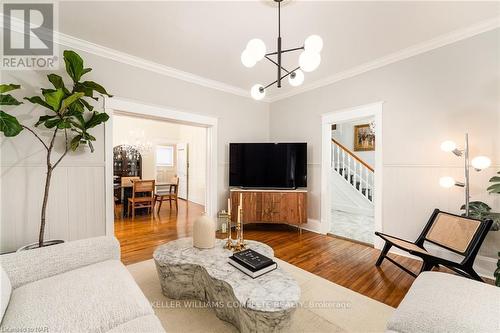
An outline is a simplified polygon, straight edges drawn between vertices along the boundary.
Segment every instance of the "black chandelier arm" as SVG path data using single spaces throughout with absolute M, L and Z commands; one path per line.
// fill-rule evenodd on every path
M 285 68 L 282 66 L 281 66 L 276 62 L 267 56 L 265 56 L 265 58 L 277 66 L 281 67 L 281 69 L 288 73 L 290 73 L 290 71 L 289 71 Z
M 279 78 L 281 79 L 278 80 L 281 80 L 285 78 L 293 73 L 299 69 L 300 69 L 300 66 L 291 71 Z M 261 88 L 261 90 L 264 90 L 277 83 L 279 81 L 277 80 L 276 80 L 271 83 Z
M 304 46 L 302 46 L 300 47 L 294 48 L 283 50 L 280 52 L 283 53 L 290 52 L 300 50 L 304 50 Z M 265 56 L 269 56 L 278 54 L 278 52 L 276 51 L 274 52 L 273 52 L 265 54 Z

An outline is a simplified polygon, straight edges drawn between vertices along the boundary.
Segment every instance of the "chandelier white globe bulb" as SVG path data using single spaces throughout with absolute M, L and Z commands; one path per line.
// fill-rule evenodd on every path
M 312 52 L 308 51 L 303 51 L 299 57 L 299 65 L 301 69 L 305 72 L 311 72 L 315 70 L 320 64 L 321 60 L 321 57 L 319 53 Z
M 454 186 L 455 185 L 455 181 L 452 177 L 446 176 L 447 177 L 442 177 L 439 179 L 439 183 L 441 187 L 446 188 L 450 188 Z
M 260 100 L 264 98 L 266 94 L 266 92 L 264 88 L 261 84 L 255 84 L 251 89 L 251 96 L 256 100 Z
M 290 75 L 288 80 L 290 85 L 293 86 L 299 86 L 303 83 L 304 79 L 304 75 L 302 71 L 301 70 L 297 70 L 293 73 L 295 74 L 292 78 L 292 74 Z
M 241 61 L 244 66 L 248 68 L 249 68 L 253 67 L 256 63 L 256 61 L 254 57 L 249 51 L 250 50 L 246 49 L 242 52 L 241 57 Z
M 450 140 L 449 140 L 442 142 L 441 147 L 440 145 L 441 150 L 445 151 L 446 152 L 450 152 L 454 151 L 457 147 L 456 143 Z
M 305 50 L 311 52 L 316 53 L 320 53 L 323 47 L 323 41 L 321 37 L 317 35 L 312 35 L 308 37 L 307 37 L 305 41 L 304 46 Z
M 265 44 L 261 39 L 255 38 L 249 41 L 246 48 L 248 51 L 252 56 L 255 61 L 259 61 L 264 58 L 264 57 L 266 53 L 266 48 Z
M 477 170 L 482 170 L 487 168 L 491 165 L 491 161 L 488 157 L 484 156 L 477 156 L 471 160 L 471 165 Z

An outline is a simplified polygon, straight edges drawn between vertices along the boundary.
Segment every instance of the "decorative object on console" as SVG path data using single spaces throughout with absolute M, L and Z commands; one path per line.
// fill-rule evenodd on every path
M 323 42 L 321 37 L 317 35 L 312 35 L 306 38 L 303 46 L 282 50 L 281 27 L 281 2 L 284 0 L 273 0 L 277 3 L 278 11 L 278 28 L 277 51 L 266 53 L 266 47 L 263 41 L 257 38 L 251 39 L 247 44 L 246 48 L 241 55 L 241 62 L 246 67 L 253 67 L 259 61 L 265 58 L 277 66 L 277 79 L 271 83 L 265 86 L 261 84 L 255 84 L 251 89 L 251 95 L 254 99 L 259 100 L 263 99 L 266 93 L 266 89 L 275 84 L 281 89 L 281 81 L 287 77 L 291 86 L 298 86 L 302 84 L 304 80 L 304 72 L 312 72 L 320 65 L 321 59 L 320 53 L 323 47 Z M 282 57 L 284 53 L 289 52 L 303 50 L 299 57 L 299 66 L 290 71 L 283 67 L 282 62 Z M 276 61 L 269 57 L 276 55 Z M 282 75 L 282 71 L 287 73 Z
M 487 168 L 491 165 L 491 161 L 488 157 L 484 156 L 479 156 L 472 159 L 472 161 L 469 160 L 469 144 L 468 135 L 466 132 L 465 137 L 465 145 L 463 149 L 458 149 L 455 142 L 449 140 L 445 141 L 441 144 L 441 148 L 443 151 L 455 153 L 454 154 L 459 157 L 464 157 L 464 172 L 465 182 L 461 182 L 457 181 L 451 177 L 447 176 L 440 178 L 439 182 L 442 187 L 446 188 L 450 188 L 454 186 L 464 187 L 465 191 L 465 216 L 469 217 L 470 207 L 470 188 L 469 184 L 470 178 L 470 165 L 472 165 L 476 171 L 480 171 Z
M 494 273 L 494 277 L 496 278 L 495 283 L 496 286 L 500 287 L 500 252 L 498 252 L 498 258 L 499 256 L 497 263 L 497 267 Z
M 194 221 L 193 228 L 193 246 L 197 248 L 204 249 L 209 249 L 215 247 L 216 231 L 216 222 L 211 218 L 206 215 L 206 213 L 204 213 Z
M 375 151 L 375 138 L 374 123 L 372 122 L 368 124 L 356 125 L 354 127 L 354 151 Z
M 92 81 L 81 81 L 82 76 L 91 71 L 91 68 L 84 68 L 83 60 L 75 51 L 65 50 L 63 54 L 67 74 L 73 80 L 71 90 L 66 87 L 62 77 L 56 74 L 47 75 L 48 79 L 54 88 L 42 89 L 43 98 L 39 96 L 27 97 L 23 98 L 31 103 L 44 107 L 49 112 L 40 116 L 34 127 L 42 125 L 51 132 L 49 142 L 45 142 L 40 135 L 31 128 L 22 124 L 13 116 L 1 111 L 0 116 L 0 131 L 7 137 L 17 136 L 23 129 L 34 135 L 46 151 L 46 173 L 44 191 L 42 204 L 38 242 L 24 247 L 21 249 L 30 249 L 50 245 L 55 242 L 44 242 L 44 236 L 46 221 L 46 212 L 52 175 L 54 170 L 70 150 L 75 152 L 80 146 L 88 145 L 91 151 L 95 151 L 92 142 L 97 139 L 89 133 L 91 129 L 107 121 L 109 117 L 105 112 L 104 95 L 111 96 L 102 86 Z M 22 104 L 9 94 L 2 94 L 13 90 L 20 89 L 20 85 L 2 84 L 0 88 L 0 94 L 1 105 L 19 105 Z M 52 155 L 58 134 L 63 134 L 64 141 L 64 153 L 55 161 L 51 160 Z M 102 112 L 98 112 L 85 98 L 98 99 L 94 92 L 98 93 L 103 99 Z

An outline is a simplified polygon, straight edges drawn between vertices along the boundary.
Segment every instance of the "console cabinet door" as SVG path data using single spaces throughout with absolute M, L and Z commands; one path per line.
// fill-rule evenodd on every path
M 239 192 L 231 191 L 232 215 L 232 221 L 237 222 L 237 209 L 239 204 L 240 192 L 242 196 L 242 222 L 247 223 L 276 223 L 299 224 L 306 223 L 307 193 L 301 192 L 248 192 L 250 191 Z
M 262 222 L 280 222 L 281 199 L 281 193 L 269 192 L 262 192 Z

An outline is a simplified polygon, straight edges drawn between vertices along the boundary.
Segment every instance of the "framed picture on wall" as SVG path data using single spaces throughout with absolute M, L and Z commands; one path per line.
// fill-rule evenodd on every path
M 354 125 L 354 151 L 375 151 L 375 135 L 372 130 L 369 124 L 363 124 L 359 125 Z

